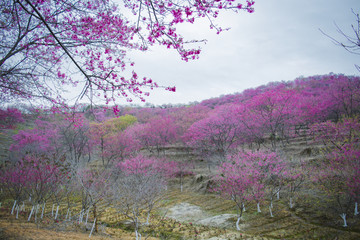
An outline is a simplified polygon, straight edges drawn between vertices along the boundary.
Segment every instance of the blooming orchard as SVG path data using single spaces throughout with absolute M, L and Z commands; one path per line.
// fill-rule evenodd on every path
M 5 157 L 0 180 L 4 195 L 14 201 L 12 212 L 23 202 L 32 204 L 28 219 L 38 218 L 41 203 L 46 214 L 46 202 L 52 201 L 54 213 L 50 216 L 55 220 L 69 221 L 76 214 L 78 224 L 83 224 L 82 219 L 92 211 L 93 225 L 96 232 L 97 220 L 109 205 L 133 222 L 138 239 L 143 233 L 143 227 L 151 224 L 153 212 L 172 178 L 179 177 L 181 192 L 187 178 L 199 172 L 204 175 L 203 162 L 218 156 L 215 171 L 205 173 L 215 178 L 208 181 L 206 187 L 214 183 L 214 190 L 235 203 L 238 213 L 236 227 L 240 230 L 240 223 L 246 207 L 248 211 L 256 210 L 261 214 L 272 217 L 278 213 L 276 206 L 278 199 L 286 197 L 286 206 L 293 210 L 304 203 L 304 188 L 307 192 L 316 191 L 317 195 L 328 201 L 319 208 L 328 210 L 344 227 L 357 221 L 360 188 L 359 143 L 360 136 L 358 87 L 360 78 L 340 75 L 327 75 L 298 79 L 292 82 L 274 83 L 241 93 L 205 101 L 199 104 L 179 107 L 148 108 L 114 107 L 118 116 L 114 117 L 114 109 L 88 108 L 84 106 L 75 114 L 53 114 L 37 111 L 21 112 L 12 108 L 0 111 L 1 137 L 12 136 L 9 152 Z M 306 145 L 306 160 L 299 159 L 303 154 L 288 149 L 288 144 L 294 141 Z M 164 157 L 174 157 L 168 149 L 175 149 L 185 153 L 182 158 L 172 162 Z M 75 194 L 83 205 L 76 209 L 71 202 Z M 58 209 L 66 199 L 67 203 L 66 215 Z M 77 119 L 76 125 L 67 119 Z M 322 158 L 313 159 L 313 154 Z

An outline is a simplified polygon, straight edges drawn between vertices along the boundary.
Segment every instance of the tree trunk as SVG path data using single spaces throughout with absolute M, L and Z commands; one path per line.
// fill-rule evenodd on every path
M 52 207 L 51 216 L 55 215 L 54 214 L 54 203 Z
M 18 217 L 20 206 L 18 204 L 16 207 L 16 219 L 18 219 Z
M 15 214 L 14 213 L 14 211 L 16 204 L 17 200 L 15 200 L 12 208 L 11 215 Z
M 43 219 L 45 207 L 45 203 L 44 203 L 42 208 L 41 219 Z
M 259 212 L 260 214 L 261 210 L 260 207 L 260 203 L 258 201 L 257 206 L 257 212 Z
M 69 211 L 70 209 L 68 207 L 67 212 L 65 218 L 65 220 L 67 220 L 69 215 Z
M 86 217 L 85 226 L 86 226 L 88 221 L 89 209 L 87 211 Z
M 135 229 L 136 240 L 141 240 L 141 234 Z
M 57 205 L 55 216 L 55 220 L 56 220 L 58 215 L 59 205 Z
M 29 218 L 28 216 L 28 221 L 30 221 L 32 215 L 34 210 L 34 206 L 33 206 L 30 213 Z
M 138 231 L 139 228 L 137 216 L 135 219 L 135 230 L 136 240 L 141 240 L 141 235 Z
M 96 204 L 93 204 L 93 214 L 95 220 L 97 217 Z M 95 222 L 95 231 L 97 234 L 98 230 L 98 225 L 96 221 Z
M 78 224 L 82 223 L 83 219 L 83 214 L 84 210 L 83 208 L 80 212 L 78 222 Z
M 273 207 L 269 206 L 269 210 L 271 218 L 272 217 L 274 217 L 272 213 L 272 208 Z
M 340 217 L 343 219 L 344 223 L 343 227 L 347 227 L 346 216 L 346 214 L 344 213 L 339 215 L 341 216 Z
M 239 223 L 241 219 L 241 217 L 239 216 L 236 223 L 236 227 L 239 232 L 240 230 Z
M 359 214 L 358 209 L 358 204 L 359 203 L 355 202 L 355 207 L 354 214 L 355 216 Z
M 37 204 L 35 211 L 35 215 L 34 213 L 35 217 L 35 223 L 37 223 L 37 217 L 39 206 L 39 204 Z
M 96 219 L 95 217 L 94 222 L 92 228 L 89 235 L 89 239 L 91 236 L 93 231 L 96 224 Z
M 181 172 L 180 177 L 180 187 L 182 193 L 183 191 L 183 176 Z
M 147 219 L 145 224 L 148 225 L 149 225 L 150 213 L 150 211 L 148 211 L 147 215 Z

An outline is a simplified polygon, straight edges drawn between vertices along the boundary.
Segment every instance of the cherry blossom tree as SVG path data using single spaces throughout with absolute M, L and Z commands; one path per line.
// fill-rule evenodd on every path
M 192 124 L 202 119 L 207 117 L 211 109 L 205 106 L 199 104 L 195 104 L 197 105 L 187 106 L 178 108 L 173 112 L 169 114 L 174 117 L 176 126 L 178 127 L 179 135 L 182 136 Z M 178 139 L 181 140 L 183 139 Z
M 17 123 L 21 123 L 25 121 L 24 120 L 22 114 L 18 109 L 14 108 L 7 108 L 6 110 L 0 109 L 0 129 L 11 129 L 15 127 Z
M 218 168 L 218 173 L 215 178 L 217 183 L 213 190 L 220 193 L 231 200 L 236 204 L 238 214 L 238 218 L 236 224 L 237 231 L 241 229 L 239 225 L 243 213 L 244 207 L 248 202 L 252 200 L 250 192 L 252 187 L 254 183 L 250 173 L 248 173 L 252 171 L 248 167 L 250 163 L 241 158 L 231 158 L 229 162 L 225 162 L 221 164 Z
M 248 187 L 247 191 L 249 195 L 248 199 L 253 199 L 256 203 L 258 212 L 261 212 L 260 207 L 260 203 L 264 201 L 267 196 L 270 200 L 269 209 L 270 214 L 272 217 L 273 199 L 277 193 L 283 185 L 283 181 L 284 175 L 288 175 L 285 171 L 285 163 L 276 153 L 272 152 L 264 152 L 260 151 L 252 153 L 254 152 L 239 152 L 232 155 L 228 156 L 229 163 L 236 165 L 240 165 L 242 169 L 246 169 L 246 173 L 240 173 L 243 174 L 249 174 L 248 180 L 251 184 L 247 185 Z
M 149 120 L 147 123 L 134 125 L 130 130 L 140 143 L 142 148 L 146 149 L 150 152 L 153 152 L 153 148 L 157 149 L 156 150 L 158 155 L 160 154 L 161 147 L 174 142 L 177 138 L 177 127 L 174 120 L 171 116 L 167 116 L 163 117 L 159 116 Z
M 0 181 L 1 187 L 8 196 L 12 197 L 15 201 L 19 202 L 24 200 L 28 197 L 25 192 L 26 184 L 27 183 L 24 178 L 24 172 L 22 169 L 22 165 L 21 163 L 17 163 L 15 164 L 1 169 L 1 174 Z M 14 203 L 14 207 L 15 205 L 17 203 Z
M 342 116 L 353 117 L 358 113 L 359 101 L 359 92 L 360 78 L 357 76 L 346 76 L 342 74 L 331 74 L 327 75 L 312 76 L 307 78 L 298 78 L 293 83 L 293 88 L 298 89 L 302 97 L 298 99 L 297 105 L 298 115 L 301 120 L 300 123 L 307 125 L 315 124 L 314 123 L 331 119 L 335 121 L 341 120 Z
M 331 106 L 332 112 L 336 117 L 337 120 L 344 116 L 348 118 L 352 118 L 356 116 L 359 112 L 360 100 L 360 77 L 356 76 L 345 76 L 340 74 L 338 75 L 330 76 L 328 82 L 330 86 L 329 90 L 328 97 L 329 106 Z
M 117 170 L 114 181 L 112 185 L 113 189 L 114 203 L 115 208 L 119 210 L 124 215 L 131 219 L 135 227 L 135 231 L 136 239 L 141 239 L 141 235 L 139 231 L 141 224 L 141 214 L 144 210 L 149 215 L 156 201 L 158 201 L 161 194 L 165 189 L 166 182 L 165 177 L 164 165 L 153 158 L 148 158 L 141 155 L 126 160 L 117 164 Z
M 168 174 L 170 174 L 170 177 L 175 177 L 179 178 L 180 182 L 180 189 L 181 193 L 183 191 L 183 187 L 184 177 L 189 175 L 193 175 L 193 172 L 189 169 L 193 168 L 193 164 L 189 163 L 191 162 L 175 161 L 171 161 L 173 162 L 169 162 L 170 166 L 166 166 L 166 169 L 168 169 Z
M 5 169 L 4 174 L 1 178 L 2 187 L 19 202 L 28 197 L 33 206 L 29 217 L 29 221 L 32 215 L 35 215 L 35 220 L 36 222 L 39 204 L 43 204 L 52 197 L 57 196 L 61 191 L 61 187 L 66 180 L 68 174 L 68 170 L 65 165 L 60 164 L 59 162 L 55 163 L 50 159 L 45 159 L 35 156 L 27 155 L 21 159 L 15 164 Z M 41 216 L 43 216 L 43 211 Z
M 222 163 L 225 159 L 226 154 L 233 148 L 239 144 L 240 136 L 238 121 L 232 105 L 226 105 L 218 108 L 211 112 L 208 117 L 200 120 L 194 123 L 187 131 L 183 137 L 188 145 L 197 149 L 207 156 L 217 156 L 218 162 Z
M 102 155 L 102 157 L 106 159 L 107 163 L 110 163 L 114 161 L 119 161 L 131 157 L 131 155 L 136 154 L 141 148 L 142 147 L 140 143 L 134 135 L 131 129 L 125 129 L 124 131 L 116 133 L 106 137 L 104 141 L 105 150 Z
M 103 1 L 94 0 L 84 1 L 63 0 L 54 2 L 50 1 L 26 0 L 17 1 L 7 0 L 0 5 L 1 17 L 1 33 L 3 37 L 0 41 L 2 48 L 0 54 L 1 78 L 1 101 L 9 101 L 19 98 L 34 99 L 45 99 L 54 104 L 65 105 L 65 100 L 62 94 L 67 87 L 76 86 L 82 89 L 77 95 L 76 102 L 86 96 L 91 100 L 100 96 L 107 103 L 121 97 L 130 101 L 133 95 L 143 100 L 150 93 L 143 90 L 144 86 L 150 89 L 158 86 L 151 78 L 140 78 L 132 69 L 133 63 L 127 57 L 127 51 L 132 49 L 146 51 L 151 45 L 158 44 L 177 51 L 183 60 L 197 59 L 200 48 L 190 46 L 197 40 L 187 41 L 176 28 L 177 24 L 187 23 L 191 24 L 200 18 L 208 19 L 210 23 L 210 28 L 214 28 L 219 34 L 223 29 L 215 24 L 215 19 L 225 10 L 253 12 L 253 0 L 235 1 L 223 0 L 204 3 L 196 1 L 182 2 L 169 0 L 164 2 L 142 1 L 127 1 L 119 2 L 107 0 Z M 170 91 L 175 91 L 175 87 L 166 87 Z M 129 73 L 125 73 L 125 68 Z
M 288 135 L 289 128 L 293 126 L 295 121 L 296 115 L 292 113 L 294 113 L 294 109 L 296 109 L 297 97 L 298 95 L 296 91 L 292 90 L 288 90 L 280 86 L 273 89 L 268 90 L 263 93 L 252 98 L 251 102 L 249 102 L 249 108 L 252 113 L 252 117 L 251 121 L 256 124 L 255 127 L 261 127 L 265 133 L 269 135 L 269 139 L 271 143 L 271 150 L 275 151 L 277 147 L 277 143 L 279 140 L 283 140 L 287 138 L 289 134 Z M 251 126 L 251 122 L 246 123 Z
M 360 187 L 359 178 L 360 168 L 358 160 L 360 153 L 359 149 L 353 148 L 354 146 L 347 145 L 339 149 L 334 149 L 334 151 L 328 154 L 326 159 L 321 162 L 318 167 L 317 174 L 315 174 L 314 179 L 327 195 L 335 212 L 339 214 L 343 221 L 343 226 L 347 228 L 347 216 L 349 216 L 353 205 L 355 203 L 354 215 L 358 215 L 358 210 L 357 206 L 359 198 Z
M 104 166 L 109 164 L 114 158 L 119 157 L 123 157 L 126 152 L 137 149 L 137 145 L 138 146 L 128 133 L 124 133 L 125 129 L 137 121 L 136 117 L 130 115 L 127 115 L 116 118 L 112 118 L 100 123 L 90 123 L 90 128 L 87 134 L 91 140 L 91 144 L 98 147 L 100 151 L 100 155 L 102 162 Z M 121 144 L 118 147 L 117 144 Z
M 312 134 L 316 142 L 324 144 L 324 151 L 331 152 L 335 148 L 341 150 L 345 145 L 350 144 L 354 144 L 359 141 L 360 125 L 358 117 L 353 118 L 344 118 L 340 121 L 335 123 L 329 120 L 325 122 L 313 124 L 310 128 Z
M 344 222 L 343 226 L 347 228 L 347 222 L 346 217 L 349 216 L 350 210 L 355 203 L 354 215 L 358 215 L 359 188 L 360 184 L 359 183 L 359 168 L 360 168 L 358 159 L 360 155 L 359 146 L 359 141 L 360 127 L 358 118 L 346 118 L 336 123 L 329 121 L 322 123 L 313 125 L 312 129 L 316 140 L 324 143 L 324 159 L 316 165 L 317 171 L 313 175 L 313 179 L 317 182 L 324 192 L 329 198 L 333 207 L 333 210 L 340 215 Z
M 101 168 L 95 169 L 83 168 L 79 167 L 81 168 L 76 169 L 76 178 L 78 187 L 81 192 L 82 200 L 82 209 L 79 218 L 79 223 L 81 223 L 86 211 L 87 215 L 86 220 L 87 223 L 88 213 L 92 207 L 93 217 L 95 219 L 99 219 L 105 210 L 105 206 L 109 206 L 109 202 L 104 201 L 109 200 L 110 190 L 111 174 L 111 170 L 107 168 Z M 98 223 L 96 220 L 94 228 L 95 232 L 98 232 Z M 101 208 L 99 207 L 100 203 L 103 203 Z
M 59 140 L 60 136 L 59 133 L 58 128 L 54 122 L 42 120 L 35 120 L 34 124 L 34 128 L 27 129 L 21 130 L 16 134 L 12 136 L 14 143 L 10 147 L 10 151 L 16 153 L 21 156 L 24 156 L 28 154 L 32 155 L 41 156 L 46 156 L 54 158 L 55 160 L 63 157 L 64 153 L 64 149 Z
M 304 183 L 308 174 L 307 167 L 303 161 L 300 165 L 296 164 L 288 164 L 286 167 L 287 174 L 285 177 L 285 186 L 287 191 L 287 195 L 289 202 L 289 207 L 291 210 L 294 206 L 294 198 L 298 196 L 299 195 L 299 191 Z
M 58 131 L 59 137 L 56 141 L 63 145 L 65 151 L 67 156 L 68 161 L 79 164 L 88 155 L 88 161 L 92 160 L 91 159 L 91 155 L 93 144 L 89 139 L 87 133 L 89 130 L 89 125 L 88 121 L 84 120 L 79 126 L 74 126 L 74 124 L 70 122 L 66 121 L 58 121 L 59 126 L 58 127 Z M 80 115 L 77 119 L 81 119 Z

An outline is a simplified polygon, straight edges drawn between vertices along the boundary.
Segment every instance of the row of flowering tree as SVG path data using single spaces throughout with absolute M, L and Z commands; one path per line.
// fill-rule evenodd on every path
M 327 121 L 322 123 L 314 124 L 311 129 L 314 136 L 315 140 L 324 144 L 323 151 L 323 159 L 316 164 L 316 174 L 313 176 L 316 183 L 326 194 L 331 205 L 331 209 L 343 219 L 343 227 L 347 226 L 347 218 L 352 212 L 355 216 L 359 214 L 358 209 L 358 204 L 360 197 L 360 162 L 359 164 L 360 150 L 359 142 L 360 136 L 360 128 L 359 117 L 345 118 L 337 122 Z
M 360 136 L 360 127 L 359 120 L 356 116 L 355 118 L 345 118 L 338 122 L 327 121 L 322 123 L 318 123 L 311 126 L 311 131 L 316 141 L 323 144 L 322 157 L 317 162 L 297 163 L 292 163 L 285 159 L 281 158 L 273 152 L 264 152 L 260 151 L 252 152 L 241 152 L 229 154 L 222 164 L 219 165 L 215 179 L 216 184 L 213 190 L 220 193 L 227 198 L 235 202 L 238 212 L 238 219 L 236 225 L 239 230 L 239 223 L 246 205 L 250 202 L 256 203 L 258 212 L 261 212 L 260 204 L 266 200 L 269 204 L 269 212 L 271 217 L 273 216 L 272 209 L 273 201 L 276 196 L 279 197 L 280 190 L 285 190 L 290 209 L 294 207 L 294 197 L 299 194 L 299 190 L 305 181 L 313 183 L 319 191 L 318 193 L 322 198 L 327 199 L 321 207 L 329 210 L 343 220 L 343 226 L 347 228 L 347 216 L 356 216 L 359 214 L 358 205 L 360 197 L 360 166 L 358 160 L 360 156 L 359 142 Z
M 98 232 L 98 221 L 109 206 L 114 208 L 121 214 L 127 217 L 133 222 L 137 239 L 141 239 L 140 228 L 141 224 L 149 224 L 151 214 L 163 194 L 167 189 L 168 180 L 183 174 L 184 169 L 179 162 L 172 162 L 162 158 L 147 157 L 139 155 L 115 162 L 112 168 L 101 166 L 94 168 L 76 165 L 65 168 L 66 164 L 55 164 L 52 160 L 41 157 L 32 157 L 28 155 L 14 165 L 3 169 L 0 181 L 6 196 L 14 199 L 14 204 L 11 213 L 17 210 L 17 219 L 21 203 L 30 202 L 32 207 L 28 217 L 28 221 L 35 215 L 35 223 L 39 217 L 50 216 L 45 207 L 49 202 L 53 203 L 51 215 L 54 220 L 68 222 L 75 218 L 77 224 L 86 223 L 91 214 L 94 222 L 93 231 Z M 81 201 L 80 211 L 70 199 L 75 195 L 80 197 Z M 64 208 L 64 201 L 68 201 L 67 208 Z
M 276 195 L 285 185 L 286 179 L 290 178 L 290 172 L 288 172 L 288 167 L 283 159 L 282 159 L 274 153 L 260 152 L 240 152 L 232 155 L 229 155 L 227 161 L 221 164 L 218 168 L 218 173 L 215 178 L 216 182 L 216 185 L 213 190 L 220 193 L 225 197 L 233 201 L 237 207 L 238 217 L 236 224 L 237 229 L 240 230 L 239 223 L 246 205 L 252 201 L 256 203 L 258 212 L 261 212 L 260 204 L 268 199 L 270 216 L 273 217 L 272 209 L 273 207 L 273 200 Z
M 258 150 L 263 147 L 271 151 L 276 151 L 281 146 L 287 145 L 290 139 L 300 134 L 299 129 L 303 129 L 309 134 L 308 129 L 312 124 L 330 119 L 337 121 L 343 116 L 354 117 L 358 112 L 360 101 L 360 77 L 332 75 L 310 77 L 305 79 L 298 79 L 292 82 L 285 83 L 271 84 L 264 86 L 233 96 L 226 101 L 227 96 L 217 100 L 219 104 L 203 118 L 193 123 L 183 135 L 183 139 L 188 145 L 196 148 L 201 151 L 215 155 L 220 155 L 220 162 L 224 161 L 226 154 L 231 153 L 231 150 L 245 144 L 249 145 Z M 210 103 L 204 100 L 203 106 Z
M 69 120 L 77 122 L 67 123 L 63 121 L 59 124 L 57 120 L 50 121 L 56 127 L 49 127 L 49 123 L 42 121 L 43 127 L 37 123 L 33 131 L 41 130 L 40 136 L 47 136 L 43 129 L 52 129 L 59 136 L 55 136 L 51 139 L 61 139 L 61 145 L 66 146 L 66 153 L 70 155 L 74 162 L 86 157 L 90 160 L 94 153 L 100 155 L 104 165 L 115 158 L 125 158 L 130 152 L 142 149 L 155 150 L 159 153 L 162 146 L 176 142 L 186 142 L 190 147 L 194 147 L 207 154 L 218 155 L 220 162 L 224 160 L 224 156 L 240 145 L 248 144 L 254 146 L 258 149 L 264 146 L 272 151 L 276 151 L 280 144 L 286 144 L 302 125 L 306 130 L 311 124 L 331 118 L 338 120 L 342 114 L 349 116 L 355 116 L 360 102 L 359 89 L 359 78 L 340 75 L 326 75 L 304 79 L 298 79 L 294 82 L 274 84 L 243 92 L 229 102 L 223 97 L 225 103 L 218 106 L 213 110 L 201 104 L 188 107 L 181 107 L 170 109 L 149 108 L 128 110 L 117 108 L 116 114 L 124 114 L 115 118 L 109 117 L 103 110 L 91 111 L 91 114 L 76 114 L 76 116 L 64 116 Z M 19 113 L 7 111 L 2 116 L 4 123 L 12 117 L 18 118 Z M 30 135 L 30 129 L 21 133 Z M 131 112 L 134 116 L 124 115 Z M 119 148 L 114 147 L 118 144 L 123 147 Z M 24 134 L 23 141 L 28 138 Z M 133 144 L 125 144 L 131 140 Z M 43 147 L 50 144 L 44 142 Z M 123 149 L 119 153 L 118 149 Z

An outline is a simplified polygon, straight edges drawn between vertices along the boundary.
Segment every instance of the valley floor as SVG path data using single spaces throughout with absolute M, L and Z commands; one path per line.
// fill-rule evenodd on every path
M 143 239 L 153 240 L 158 239 L 198 239 L 221 240 L 250 239 L 256 240 L 275 239 L 360 239 L 360 233 L 356 227 L 345 228 L 325 226 L 318 222 L 302 218 L 303 209 L 299 207 L 290 212 L 285 201 L 281 198 L 274 202 L 273 219 L 263 205 L 261 213 L 256 213 L 256 206 L 248 205 L 240 225 L 241 231 L 235 229 L 236 214 L 233 203 L 213 194 L 204 194 L 187 191 L 181 192 L 177 190 L 171 190 L 161 202 L 161 206 L 157 209 L 157 213 L 151 219 L 150 226 L 143 228 Z M 0 218 L 0 239 L 28 240 L 32 239 L 41 240 L 50 239 L 71 240 L 89 239 L 89 228 L 86 232 L 84 227 L 72 224 L 67 227 L 56 228 L 52 225 L 37 226 L 32 222 L 27 222 L 25 213 L 17 219 L 11 214 L 9 206 L 2 206 Z M 136 239 L 130 227 L 116 225 L 116 220 L 107 213 L 102 220 L 108 227 L 101 225 L 99 233 L 92 234 L 91 239 Z M 159 220 L 159 216 L 166 216 Z

